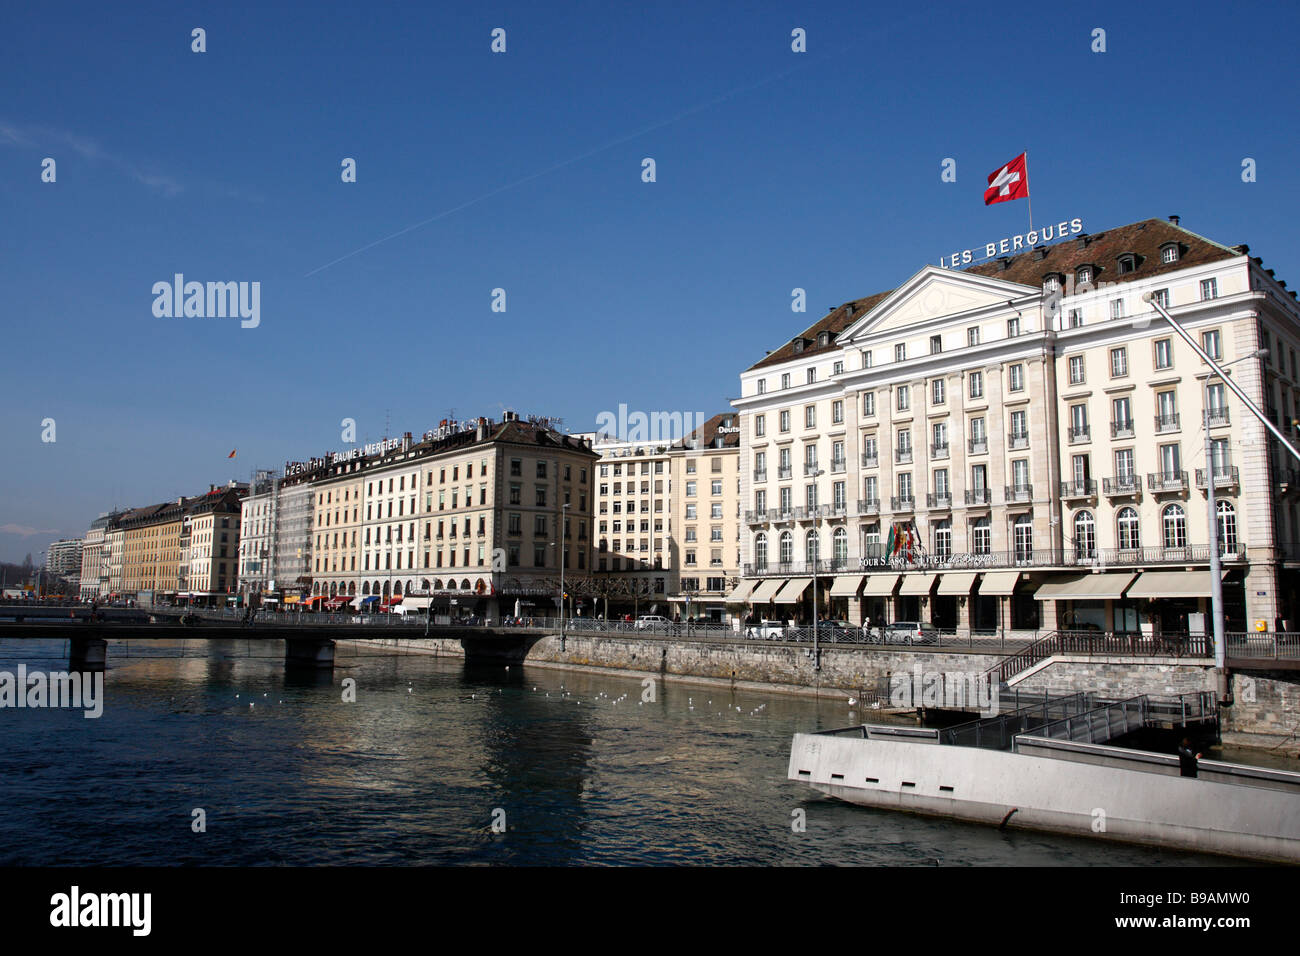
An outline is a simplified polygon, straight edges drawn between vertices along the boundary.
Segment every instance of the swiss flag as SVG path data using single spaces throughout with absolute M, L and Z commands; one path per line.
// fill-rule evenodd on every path
M 1027 153 L 1023 153 L 988 176 L 989 187 L 984 194 L 985 205 L 1028 197 L 1026 159 Z

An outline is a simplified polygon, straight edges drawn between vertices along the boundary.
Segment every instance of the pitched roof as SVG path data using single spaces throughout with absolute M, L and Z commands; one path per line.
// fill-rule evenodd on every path
M 1073 274 L 1082 264 L 1095 266 L 1094 282 L 1119 282 L 1140 281 L 1159 274 L 1241 255 L 1246 252 L 1245 246 L 1229 247 L 1204 238 L 1170 221 L 1152 218 L 1091 235 L 1083 234 L 1011 256 L 995 258 L 960 271 L 996 278 L 1037 288 L 1049 273 Z M 895 290 L 887 291 L 845 303 L 753 365 L 748 370 L 764 368 L 807 355 L 837 350 L 836 337 Z M 1137 269 L 1120 276 L 1118 269 L 1118 258 L 1127 252 L 1137 256 Z M 1179 244 L 1179 258 L 1170 264 L 1161 261 L 1161 248 L 1171 241 Z M 827 346 L 819 346 L 818 333 L 824 331 L 833 333 Z M 795 352 L 794 338 L 807 340 L 802 352 Z
M 738 424 L 740 416 L 734 412 L 724 412 L 714 416 L 673 445 L 673 449 L 690 449 L 694 448 L 705 449 L 714 447 L 714 442 L 718 437 L 723 439 L 722 448 L 739 447 L 740 439 Z M 725 420 L 737 431 L 718 435 L 718 430 Z M 698 446 L 691 444 L 698 439 Z

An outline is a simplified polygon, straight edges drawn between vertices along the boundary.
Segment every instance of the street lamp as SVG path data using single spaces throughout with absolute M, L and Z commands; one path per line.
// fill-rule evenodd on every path
M 821 542 L 820 533 L 819 511 L 815 511 L 814 518 L 814 532 L 816 536 L 816 550 L 813 565 L 813 590 L 814 594 L 813 609 L 813 643 L 814 667 L 815 671 L 820 671 L 820 652 L 818 636 L 818 592 L 817 587 L 818 565 L 820 561 Z M 814 481 L 826 473 L 820 468 L 810 474 Z M 815 491 L 814 500 L 818 499 Z M 820 505 L 815 506 L 819 509 Z
M 558 535 L 561 560 L 560 595 L 560 624 L 562 644 L 562 650 L 565 636 L 565 602 L 564 577 L 567 553 L 567 512 L 571 504 L 565 501 L 562 505 L 560 529 Z

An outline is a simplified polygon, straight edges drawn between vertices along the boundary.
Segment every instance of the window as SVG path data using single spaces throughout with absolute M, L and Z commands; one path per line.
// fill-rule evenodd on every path
M 1119 347 L 1110 349 L 1111 377 L 1121 377 L 1128 375 L 1127 352 L 1126 347 Z
M 1014 446 L 1016 442 L 1028 440 L 1027 419 L 1026 412 L 1022 410 L 1012 411 L 1010 416 L 1011 436 Z
M 840 424 L 844 422 L 843 400 L 836 400 L 832 402 L 832 420 L 833 424 Z
M 1171 339 L 1159 339 L 1154 343 L 1155 353 L 1155 368 L 1158 370 L 1171 368 L 1173 364 Z
M 1032 519 L 1027 515 L 1022 515 L 1016 518 L 1013 527 L 1013 533 L 1015 552 L 1016 561 L 1028 561 L 1033 559 L 1033 534 Z
M 1007 334 L 1008 338 L 1013 338 L 1021 335 L 1020 317 L 1018 316 L 1007 320 Z
M 808 565 L 813 566 L 819 559 L 819 544 L 818 533 L 814 530 L 807 532 L 806 539 L 805 554 Z
M 1009 371 L 1009 390 L 1014 392 L 1023 390 L 1024 386 L 1024 364 L 1017 363 L 1010 366 Z
M 1115 451 L 1115 456 L 1116 474 L 1118 478 L 1131 480 L 1134 476 L 1135 472 L 1134 452 L 1132 448 L 1126 449 L 1119 449 Z
M 973 399 L 983 397 L 983 379 L 982 372 L 978 371 L 973 371 L 968 374 L 969 390 L 969 397 Z
M 1217 279 L 1213 278 L 1200 281 L 1200 292 L 1202 300 L 1211 300 L 1217 298 Z
M 1201 337 L 1202 343 L 1202 347 L 1209 356 L 1216 361 L 1222 359 L 1221 342 L 1221 334 L 1219 330 L 1208 330 L 1203 332 Z
M 945 403 L 945 382 L 942 378 L 931 381 L 931 401 L 932 405 L 941 405 Z
M 832 375 L 839 375 L 843 373 L 844 369 L 844 364 L 842 360 L 840 360 L 833 363 L 832 371 Z
M 791 379 L 790 373 L 784 373 L 781 375 L 780 384 L 782 389 L 790 389 Z
M 833 559 L 836 567 L 843 567 L 847 565 L 848 555 L 848 537 L 846 528 L 840 527 L 835 530 L 833 537 Z
M 765 533 L 760 532 L 755 538 L 754 547 L 755 566 L 760 569 L 765 568 L 768 562 L 768 556 L 767 552 L 768 546 L 767 537 Z
M 1076 559 L 1095 558 L 1096 550 L 1095 521 L 1091 512 L 1085 510 L 1079 512 L 1075 515 L 1073 524 L 1074 530 L 1073 534 Z
M 974 554 L 981 555 L 991 554 L 991 523 L 989 518 L 983 517 L 974 522 L 971 529 L 972 550 Z
M 1069 384 L 1074 385 L 1083 384 L 1085 381 L 1085 373 L 1084 356 L 1080 355 L 1076 355 L 1069 358 Z
M 1076 273 L 1076 284 L 1081 285 L 1092 283 L 1093 274 L 1091 266 L 1086 265 L 1080 267 Z
M 1237 527 L 1237 523 L 1234 506 L 1230 502 L 1220 499 L 1217 503 L 1219 542 L 1222 550 L 1220 554 L 1236 554 L 1239 550 Z
M 722 494 L 722 480 L 713 480 L 711 483 L 711 496 L 718 496 Z
M 1030 488 L 1028 459 L 1017 459 L 1012 461 L 1012 472 L 1013 488 L 1018 492 L 1022 493 L 1026 491 Z
M 1178 549 L 1185 548 L 1187 543 L 1185 511 L 1179 504 L 1170 504 L 1162 511 L 1162 522 L 1164 546 L 1167 549 Z
M 1068 318 L 1068 328 L 1078 328 L 1084 326 L 1082 310 L 1077 308 L 1069 309 Z
M 864 416 L 875 416 L 875 396 L 874 392 L 866 392 L 863 396 L 863 412 Z
M 816 408 L 813 404 L 805 407 L 805 428 L 811 428 L 815 427 L 816 421 Z
M 910 387 L 905 385 L 901 385 L 896 387 L 896 408 L 900 411 L 908 410 L 910 406 Z
M 1160 446 L 1160 453 L 1161 473 L 1164 478 L 1169 479 L 1177 477 L 1181 471 L 1180 448 L 1179 444 L 1168 444 Z
M 783 531 L 779 540 L 779 559 L 781 564 L 786 565 L 790 564 L 793 559 L 793 534 L 789 531 Z
M 862 359 L 862 368 L 867 369 L 872 367 L 872 350 L 861 350 L 860 354 Z
M 1136 256 L 1132 254 L 1126 254 L 1119 257 L 1118 262 L 1120 275 L 1130 273 L 1136 270 L 1137 264 Z
M 980 341 L 980 331 L 979 327 L 971 327 L 967 329 L 967 335 L 968 347 L 978 345 Z
M 788 410 L 782 410 L 779 414 L 779 431 L 783 433 L 790 431 L 790 415 Z
M 806 384 L 816 384 L 816 368 L 810 368 L 806 370 Z
M 930 354 L 942 353 L 942 339 L 940 335 L 932 335 L 930 338 Z
M 1131 406 L 1129 397 L 1123 397 L 1112 400 L 1113 421 L 1116 432 L 1127 431 L 1131 430 L 1132 426 Z
M 766 394 L 767 388 L 767 379 L 761 379 L 757 381 L 757 394 Z
M 1179 250 L 1177 245 L 1172 243 L 1164 246 L 1161 250 L 1161 261 L 1166 264 L 1176 262 L 1178 259 Z
M 1164 289 L 1156 290 L 1153 294 L 1153 301 L 1168 310 L 1169 304 L 1169 289 Z
M 1111 301 L 1110 306 L 1110 315 L 1111 319 L 1120 319 L 1124 317 L 1125 312 L 1124 307 L 1124 303 L 1122 299 L 1116 299 Z
M 906 360 L 906 343 L 902 343 L 895 345 L 894 353 L 896 362 L 901 362 Z

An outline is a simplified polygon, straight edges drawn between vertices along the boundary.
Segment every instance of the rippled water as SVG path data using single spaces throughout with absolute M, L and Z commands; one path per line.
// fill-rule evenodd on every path
M 640 704 L 641 682 L 633 678 L 537 667 L 471 669 L 459 660 L 418 655 L 341 656 L 332 676 L 286 676 L 277 644 L 254 649 L 268 657 L 248 659 L 244 643 L 193 642 L 185 659 L 129 659 L 110 646 L 104 717 L 87 721 L 78 710 L 0 710 L 0 864 L 233 864 L 716 864 L 876 864 L 899 865 L 1224 863 L 1221 859 L 961 824 L 849 806 L 784 780 L 792 733 L 859 722 L 845 702 L 746 692 L 681 682 L 659 683 L 657 702 Z M 59 642 L 37 645 L 0 642 L 0 668 L 66 669 Z M 792 810 L 806 810 L 807 832 L 791 832 Z M 206 810 L 207 832 L 191 832 L 193 809 Z M 356 703 L 342 702 L 344 678 L 356 680 Z M 506 834 L 491 832 L 496 809 L 505 810 Z

